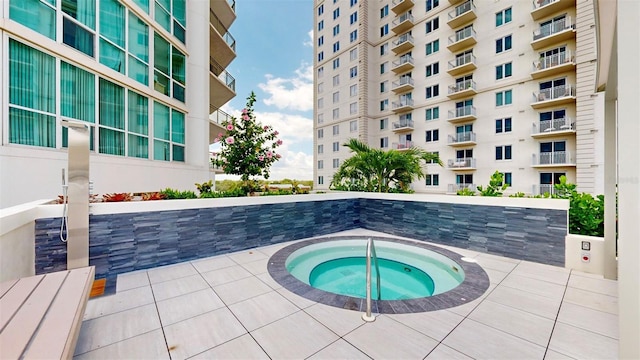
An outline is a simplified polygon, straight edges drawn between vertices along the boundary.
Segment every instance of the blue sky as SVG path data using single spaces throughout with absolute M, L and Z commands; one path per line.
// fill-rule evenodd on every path
M 284 145 L 278 149 L 284 157 L 272 167 L 271 179 L 295 178 L 301 180 L 312 180 L 313 147 L 313 51 L 311 33 L 313 26 L 313 0 L 236 0 L 237 18 L 229 30 L 236 40 L 237 58 L 226 68 L 236 80 L 236 97 L 222 109 L 237 117 L 251 91 L 255 92 L 257 96 L 255 111 L 258 120 L 264 124 L 272 125 L 279 132 Z

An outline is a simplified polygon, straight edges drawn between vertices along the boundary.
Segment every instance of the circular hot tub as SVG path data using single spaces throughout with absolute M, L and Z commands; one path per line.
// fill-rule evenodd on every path
M 476 299 L 485 292 L 489 285 L 488 277 L 482 268 L 473 262 L 465 261 L 460 254 L 421 242 L 382 237 L 373 237 L 378 265 L 372 259 L 372 298 L 374 302 L 374 311 L 378 313 L 410 313 L 437 310 L 457 306 Z M 299 242 L 286 247 L 274 254 L 269 261 L 268 270 L 274 280 L 290 291 L 311 300 L 333 306 L 363 311 L 366 295 L 366 246 L 368 237 L 345 236 L 341 237 L 325 237 Z M 378 273 L 380 277 L 380 301 L 377 297 Z

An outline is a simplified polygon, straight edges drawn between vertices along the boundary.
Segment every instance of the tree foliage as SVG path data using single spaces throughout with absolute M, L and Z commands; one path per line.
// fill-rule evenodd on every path
M 478 190 L 481 196 L 501 197 L 503 195 L 503 191 L 507 189 L 508 184 L 504 183 L 504 176 L 500 171 L 495 171 L 492 175 L 488 184 L 485 189 L 483 186 L 477 186 L 477 190 Z
M 437 154 L 427 152 L 416 147 L 412 147 L 403 151 L 393 150 L 386 151 L 372 148 L 360 140 L 351 139 L 342 145 L 349 148 L 354 155 L 344 161 L 334 175 L 331 184 L 331 188 L 337 190 L 377 192 L 411 192 L 410 185 L 414 180 L 424 178 L 425 174 L 422 164 L 434 162 L 443 165 Z

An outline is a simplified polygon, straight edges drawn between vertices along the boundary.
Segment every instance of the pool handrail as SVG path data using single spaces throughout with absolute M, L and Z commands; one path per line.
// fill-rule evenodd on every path
M 376 319 L 371 313 L 371 259 L 373 258 L 376 270 L 377 290 L 377 300 L 381 300 L 381 293 L 380 274 L 378 261 L 374 243 L 372 238 L 368 238 L 367 242 L 366 253 L 366 312 L 362 316 L 363 321 L 372 322 Z

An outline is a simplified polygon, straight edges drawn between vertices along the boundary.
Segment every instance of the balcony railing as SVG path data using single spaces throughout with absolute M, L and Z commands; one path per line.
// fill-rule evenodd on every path
M 448 91 L 449 94 L 454 94 L 463 91 L 471 89 L 476 90 L 476 83 L 472 80 L 466 80 L 462 82 L 457 82 L 456 84 L 452 85 L 449 86 Z
M 450 12 L 449 12 L 448 16 L 449 20 L 451 20 L 464 14 L 470 11 L 475 8 L 475 6 L 471 0 L 469 0 L 462 4 L 455 7 L 455 9 Z
M 449 69 L 451 69 L 472 63 L 475 63 L 476 59 L 474 55 L 470 53 L 462 56 L 458 56 L 455 60 L 447 62 L 449 63 Z
M 567 97 L 575 97 L 575 87 L 568 85 L 562 85 L 540 90 L 540 93 L 533 93 L 533 98 L 534 96 L 533 102 L 540 102 L 552 100 Z
M 566 151 L 555 151 L 553 152 L 542 152 L 538 154 L 533 154 L 533 165 L 567 165 L 574 164 L 574 161 L 572 157 L 570 152 Z
M 454 135 L 449 135 L 448 138 L 448 142 L 449 144 L 453 144 L 465 142 L 476 142 L 476 134 L 473 132 L 465 132 L 461 133 L 457 133 Z
M 472 27 L 468 27 L 456 33 L 456 34 L 449 37 L 449 44 L 451 44 L 459 42 L 472 37 L 476 38 L 476 33 L 474 29 Z
M 393 123 L 393 128 L 394 130 L 406 128 L 413 128 L 414 126 L 414 121 L 410 119 L 401 119 L 400 121 L 396 122 Z
M 414 22 L 414 18 L 411 13 L 408 12 L 401 15 L 401 16 L 397 18 L 392 21 L 392 26 L 394 27 L 408 20 L 409 21 L 412 23 Z
M 409 64 L 413 65 L 414 64 L 414 60 L 411 55 L 404 55 L 399 58 L 399 59 L 392 62 L 393 68 L 395 68 L 401 66 L 405 64 Z
M 234 0 L 227 0 L 230 6 L 235 13 L 236 7 L 236 1 Z
M 392 109 L 396 109 L 409 106 L 409 107 L 413 107 L 414 103 L 413 99 L 402 99 L 400 100 L 392 103 Z
M 400 36 L 399 37 L 399 38 L 393 41 L 393 46 L 396 47 L 400 46 L 403 44 L 408 42 L 409 43 L 413 44 L 415 42 L 414 41 L 413 37 L 409 34 L 404 34 Z
M 552 36 L 552 35 L 574 28 L 570 17 L 565 17 L 565 18 L 554 21 L 552 23 L 541 26 L 538 30 L 534 31 L 533 36 L 533 41 L 536 41 L 546 37 Z
M 538 124 L 534 123 L 533 125 L 532 132 L 533 135 L 539 134 L 552 133 L 560 131 L 575 131 L 575 121 L 568 117 L 556 119 L 540 121 Z
M 548 56 L 542 57 L 539 61 L 533 62 L 533 71 L 539 71 L 544 70 L 558 66 L 568 63 L 572 63 L 574 60 L 572 53 L 569 51 L 564 51 Z
M 457 168 L 475 168 L 476 166 L 476 159 L 474 158 L 458 158 L 456 159 L 449 159 L 447 165 L 448 163 L 448 168 L 456 169 Z
M 211 24 L 218 32 L 222 37 L 229 47 L 235 52 L 236 50 L 236 43 L 235 38 L 231 35 L 227 29 L 222 23 L 215 13 L 210 9 L 210 18 Z M 235 1 L 233 7 L 235 12 Z
M 448 118 L 450 119 L 455 118 L 469 116 L 476 116 L 476 110 L 474 106 L 470 105 L 465 105 L 467 106 L 459 107 L 453 110 L 449 110 L 448 114 Z
M 231 117 L 232 116 L 220 109 L 216 109 L 210 116 L 209 119 L 213 121 L 218 124 L 222 124 L 223 121 L 229 121 Z
M 392 2 L 391 9 L 394 13 L 398 14 L 403 12 L 414 6 L 414 0 L 393 0 Z
M 457 192 L 466 188 L 471 190 L 476 191 L 477 188 L 475 184 L 470 184 L 459 183 L 455 184 L 448 184 L 448 192 L 451 193 L 457 193 Z
M 401 76 L 398 81 L 394 81 L 392 84 L 392 90 L 406 85 L 410 85 L 412 88 L 414 84 L 414 80 L 412 77 L 408 76 Z
M 542 195 L 547 194 L 552 195 L 556 193 L 555 185 L 551 184 L 540 184 L 538 185 L 533 185 L 533 188 L 532 193 L 535 195 Z
M 392 143 L 392 148 L 398 150 L 405 150 L 410 148 L 414 145 L 412 141 L 403 141 L 405 142 Z
M 210 72 L 217 76 L 225 85 L 235 92 L 235 78 L 231 75 L 219 64 L 210 56 Z

